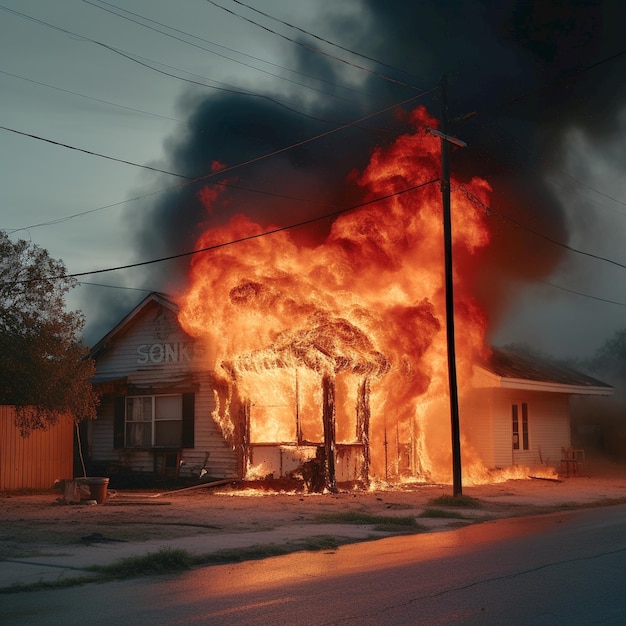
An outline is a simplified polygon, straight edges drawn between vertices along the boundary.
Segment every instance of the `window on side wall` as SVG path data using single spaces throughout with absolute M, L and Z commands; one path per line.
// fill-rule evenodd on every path
M 514 450 L 529 450 L 529 432 L 528 409 L 528 403 L 512 404 L 512 445 Z
M 118 398 L 115 410 L 115 447 L 148 449 L 149 448 L 168 448 L 193 447 L 194 393 L 126 396 Z

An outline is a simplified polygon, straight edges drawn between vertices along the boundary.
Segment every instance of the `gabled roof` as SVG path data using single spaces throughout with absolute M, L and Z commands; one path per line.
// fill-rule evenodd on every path
M 477 365 L 492 375 L 500 388 L 532 390 L 574 394 L 595 395 L 613 395 L 613 387 L 603 382 L 572 369 L 559 363 L 517 352 L 509 349 L 493 348 L 488 358 Z
M 164 293 L 152 292 L 117 324 L 99 341 L 92 347 L 90 354 L 91 358 L 95 358 L 99 352 L 109 344 L 114 337 L 123 332 L 145 311 L 145 309 L 156 304 L 169 309 L 174 313 L 178 313 L 178 305 Z

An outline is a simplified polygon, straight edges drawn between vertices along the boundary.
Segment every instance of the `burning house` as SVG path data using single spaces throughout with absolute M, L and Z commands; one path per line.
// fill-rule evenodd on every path
M 91 425 L 90 448 L 94 462 L 116 462 L 136 470 L 160 473 L 193 473 L 198 468 L 216 478 L 301 478 L 312 488 L 334 490 L 338 482 L 398 481 L 408 479 L 448 481 L 451 469 L 450 422 L 446 331 L 444 317 L 446 296 L 440 187 L 441 141 L 427 131 L 438 124 L 421 106 L 406 115 L 413 130 L 372 151 L 367 167 L 349 176 L 363 201 L 331 215 L 325 235 L 308 238 L 289 229 L 260 224 L 251 218 L 255 208 L 241 204 L 210 224 L 198 238 L 187 281 L 174 301 L 153 293 L 95 346 L 96 383 L 104 394 L 100 418 Z M 490 241 L 488 210 L 490 186 L 484 179 L 451 180 L 457 375 L 459 384 L 464 479 L 484 479 L 493 468 L 553 462 L 559 450 L 570 446 L 568 402 L 572 393 L 610 393 L 602 383 L 531 366 L 505 368 L 502 355 L 487 348 L 487 316 L 475 295 L 475 275 Z M 226 185 L 206 183 L 197 197 L 211 217 L 230 204 Z
M 440 448 L 448 460 L 449 436 L 439 441 L 426 440 L 418 422 L 409 430 L 391 416 L 381 415 L 371 403 L 372 387 L 383 384 L 393 365 L 358 328 L 342 319 L 320 320 L 308 330 L 278 335 L 273 345 L 221 363 L 221 372 L 205 370 L 206 348 L 184 332 L 178 321 L 178 306 L 164 295 L 152 293 L 92 348 L 97 367 L 94 382 L 103 395 L 98 419 L 89 424 L 89 461 L 104 472 L 125 470 L 159 476 L 199 476 L 204 471 L 214 478 L 300 480 L 311 490 L 332 490 L 340 483 L 367 485 L 370 479 L 399 480 L 446 480 L 446 469 L 438 470 L 433 458 Z M 474 364 L 471 389 L 463 396 L 461 415 L 464 465 L 468 478 L 484 479 L 490 469 L 520 465 L 526 467 L 548 462 L 558 468 L 562 447 L 570 447 L 569 400 L 573 394 L 609 395 L 611 387 L 574 371 L 506 351 L 494 350 L 484 362 Z

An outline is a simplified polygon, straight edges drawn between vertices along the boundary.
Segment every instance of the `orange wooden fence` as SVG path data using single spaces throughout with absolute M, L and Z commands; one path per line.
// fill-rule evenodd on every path
M 73 478 L 73 437 L 74 427 L 73 420 L 69 418 L 62 419 L 55 425 L 44 431 L 35 430 L 26 438 L 22 437 L 14 422 L 15 412 L 12 406 L 0 405 L 0 491 L 32 490 L 47 489 L 53 486 L 55 479 Z

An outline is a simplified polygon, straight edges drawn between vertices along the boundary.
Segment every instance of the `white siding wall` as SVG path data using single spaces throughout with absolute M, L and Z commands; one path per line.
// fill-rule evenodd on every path
M 190 367 L 190 362 L 183 360 L 174 360 L 171 353 L 174 348 L 180 352 L 180 344 L 188 344 L 193 341 L 179 327 L 174 311 L 156 305 L 147 307 L 140 317 L 126 330 L 115 337 L 113 342 L 107 346 L 97 358 L 97 365 L 94 382 L 124 376 L 133 373 L 133 377 L 143 377 L 144 381 L 151 378 L 156 381 L 163 380 L 163 376 L 174 377 L 186 373 Z M 171 347 L 168 360 L 157 363 L 151 362 L 143 363 L 145 351 L 138 355 L 138 346 L 152 346 L 156 344 L 169 344 Z M 154 351 L 155 356 L 160 352 Z
M 208 452 L 208 459 L 206 465 L 209 476 L 216 478 L 237 478 L 237 465 L 235 452 L 225 440 L 218 425 L 212 417 L 212 413 L 215 409 L 215 401 L 209 373 L 204 373 L 197 376 L 200 385 L 200 389 L 195 398 L 195 440 L 193 449 L 184 449 L 183 454 L 184 465 L 181 470 L 181 476 L 190 473 L 194 468 L 202 468 Z
M 181 357 L 187 354 L 193 354 L 192 340 L 180 329 L 174 312 L 153 302 L 146 306 L 129 326 L 114 337 L 110 344 L 97 356 L 94 383 L 126 377 L 129 385 L 133 385 L 159 393 L 159 390 L 180 388 L 188 392 L 192 383 L 195 390 L 195 425 L 194 448 L 183 450 L 181 476 L 188 475 L 204 466 L 208 454 L 206 466 L 209 476 L 217 478 L 235 478 L 237 473 L 236 453 L 226 442 L 212 416 L 215 405 L 210 374 L 198 370 L 198 364 Z M 107 396 L 100 407 L 97 420 L 92 423 L 89 446 L 92 459 L 97 462 L 121 462 L 123 452 L 113 447 L 114 417 L 114 404 L 112 396 Z M 136 450 L 125 456 L 125 462 L 136 471 L 151 472 L 154 466 L 153 455 L 148 451 Z M 144 346 L 156 346 L 152 352 L 153 359 L 148 358 L 150 349 Z
M 505 390 L 491 390 L 493 401 L 493 466 L 497 468 L 507 467 L 514 464 L 512 452 L 512 431 L 511 408 L 513 402 L 510 391 Z M 532 407 L 529 407 L 529 411 L 532 415 Z
M 493 395 L 491 391 L 483 388 L 471 390 L 461 398 L 459 410 L 459 414 L 462 443 L 467 442 L 471 448 L 471 455 L 477 455 L 487 468 L 491 468 L 495 465 L 494 460 Z M 474 459 L 466 459 L 466 446 L 462 446 L 464 464 Z
M 540 449 L 542 460 L 558 468 L 561 456 L 561 447 L 570 446 L 569 396 L 565 394 L 553 393 L 525 392 L 514 390 L 495 390 L 494 395 L 494 464 L 497 468 L 513 465 L 536 465 L 540 463 Z M 511 405 L 525 403 L 528 407 L 529 439 L 529 450 L 522 450 L 520 437 L 520 450 L 512 450 L 512 428 Z M 520 434 L 521 436 L 521 413 L 520 415 Z

